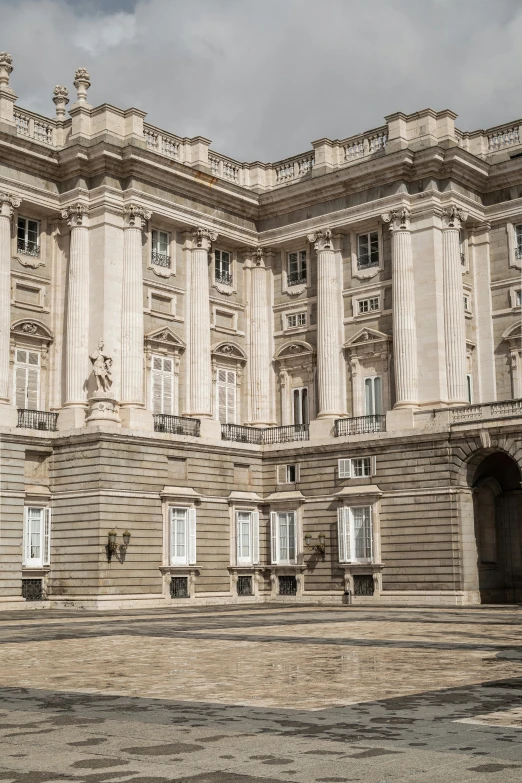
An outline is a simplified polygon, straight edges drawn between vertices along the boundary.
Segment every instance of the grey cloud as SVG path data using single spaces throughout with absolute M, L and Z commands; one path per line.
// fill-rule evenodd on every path
M 0 0 L 0 49 L 12 53 L 15 67 L 11 82 L 22 106 L 46 114 L 53 114 L 52 89 L 57 82 L 71 87 L 75 68 L 84 64 L 92 76 L 91 103 L 109 102 L 124 108 L 134 105 L 147 111 L 150 122 L 181 135 L 202 135 L 212 139 L 213 148 L 240 160 L 275 160 L 307 150 L 312 140 L 323 137 L 340 138 L 381 125 L 385 115 L 398 110 L 409 112 L 427 107 L 450 108 L 460 114 L 456 125 L 466 130 L 495 125 L 521 116 L 522 72 L 522 6 L 518 0 L 347 0 L 107 0 L 17 0 Z

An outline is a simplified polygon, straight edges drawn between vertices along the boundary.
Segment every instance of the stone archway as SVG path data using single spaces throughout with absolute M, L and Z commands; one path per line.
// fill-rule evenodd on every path
M 499 451 L 485 456 L 475 469 L 471 478 L 473 497 L 474 521 L 478 560 L 478 579 L 481 603 L 522 603 L 522 501 L 521 472 L 516 462 L 507 454 Z

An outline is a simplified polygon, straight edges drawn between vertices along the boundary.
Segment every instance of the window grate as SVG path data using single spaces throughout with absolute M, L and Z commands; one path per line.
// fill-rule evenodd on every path
M 335 424 L 334 433 L 336 437 L 348 435 L 363 434 L 374 432 L 382 432 L 386 431 L 386 415 L 372 415 L 339 419 L 335 420 Z
M 170 268 L 170 259 L 168 254 L 161 252 L 152 250 L 151 257 L 152 264 L 162 267 L 166 268 Z
M 297 579 L 295 576 L 287 575 L 281 575 L 278 577 L 279 585 L 279 595 L 283 595 L 294 596 L 297 594 Z
M 216 269 L 215 274 L 215 282 L 227 285 L 232 285 L 232 275 L 230 272 Z
M 17 427 L 48 431 L 56 431 L 58 414 L 54 412 L 50 412 L 18 408 L 18 420 Z
M 22 579 L 22 597 L 28 601 L 39 601 L 43 600 L 43 579 Z
M 253 595 L 252 582 L 252 577 L 248 576 L 240 575 L 237 581 L 237 596 L 249 596 Z
M 354 575 L 354 596 L 374 596 L 374 580 L 372 574 L 365 574 L 363 575 Z
M 287 275 L 287 284 L 290 288 L 292 286 L 306 283 L 307 278 L 306 275 L 306 270 L 301 272 L 289 272 Z
M 188 577 L 171 577 L 170 590 L 171 598 L 189 598 L 188 583 Z
M 200 433 L 200 420 L 187 417 L 182 417 L 165 414 L 154 414 L 153 418 L 154 424 L 154 431 L 173 434 L 186 435 L 195 437 L 199 437 Z

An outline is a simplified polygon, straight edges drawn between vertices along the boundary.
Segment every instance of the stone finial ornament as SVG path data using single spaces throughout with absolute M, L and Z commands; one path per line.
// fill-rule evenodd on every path
M 53 101 L 56 107 L 56 117 L 60 119 L 65 118 L 65 107 L 69 102 L 68 93 L 68 89 L 65 87 L 60 85 L 56 85 L 53 91 Z
M 79 103 L 86 103 L 87 91 L 91 85 L 89 73 L 86 68 L 80 67 L 75 71 L 74 85 L 77 90 L 77 99 Z
M 0 88 L 9 88 L 9 77 L 13 69 L 12 63 L 12 59 L 11 55 L 6 52 L 0 52 Z

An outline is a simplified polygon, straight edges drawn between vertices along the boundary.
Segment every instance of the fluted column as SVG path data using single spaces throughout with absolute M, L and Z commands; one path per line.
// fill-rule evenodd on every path
M 86 392 L 85 387 L 89 372 L 88 363 L 89 287 L 89 233 L 86 223 L 87 207 L 81 204 L 77 204 L 62 211 L 62 215 L 70 227 L 70 244 L 67 295 L 66 344 L 66 380 L 65 384 L 66 396 L 65 406 L 83 410 L 85 406 Z M 82 424 L 81 414 L 69 423 L 74 426 Z
M 448 398 L 450 404 L 467 403 L 466 372 L 466 337 L 465 316 L 463 302 L 462 273 L 460 252 L 460 229 L 465 216 L 462 211 L 453 206 L 443 211 L 442 243 L 443 273 L 444 316 L 444 327 L 446 354 L 446 367 Z
M 331 230 L 325 229 L 308 236 L 308 240 L 313 243 L 317 254 L 317 362 L 318 402 L 317 418 L 341 416 L 343 407 L 340 400 L 341 378 L 341 362 L 342 342 L 341 337 L 339 303 L 341 294 L 338 268 Z
M 13 213 L 13 209 L 19 206 L 20 200 L 10 194 L 0 193 L 0 403 L 9 403 L 10 333 L 10 276 L 11 254 L 11 221 Z M 9 424 L 17 423 L 10 417 Z M 4 418 L 4 413 L 1 413 L 0 418 Z
M 211 418 L 212 412 L 211 395 L 212 383 L 210 337 L 210 322 L 208 260 L 212 242 L 217 239 L 217 234 L 203 228 L 195 228 L 192 232 L 193 242 L 190 259 L 189 313 L 188 380 L 188 414 L 192 416 Z
M 249 385 L 251 401 L 251 424 L 255 426 L 268 426 L 270 422 L 270 378 L 271 366 L 270 343 L 270 315 L 268 305 L 268 271 L 265 265 L 262 248 L 258 248 L 253 252 L 250 276 L 251 283 L 250 300 L 250 349 L 249 372 Z
M 142 247 L 142 232 L 151 213 L 139 205 L 129 205 L 125 210 L 123 262 L 122 297 L 121 367 L 121 405 L 143 406 L 144 345 Z
M 404 208 L 382 215 L 383 222 L 388 223 L 392 237 L 392 285 L 393 307 L 393 344 L 396 402 L 394 408 L 416 407 L 418 403 L 418 372 L 415 301 L 412 248 L 409 211 Z

